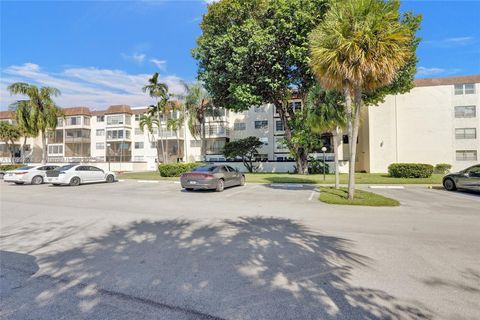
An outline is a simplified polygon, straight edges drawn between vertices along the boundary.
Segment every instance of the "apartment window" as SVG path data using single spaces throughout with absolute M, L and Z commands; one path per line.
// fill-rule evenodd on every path
M 455 84 L 454 87 L 454 91 L 455 95 L 474 94 L 475 94 L 475 84 L 471 83 L 469 84 Z
M 63 125 L 63 119 L 62 117 L 58 117 L 57 120 L 57 127 L 62 127 Z
M 301 101 L 297 101 L 295 102 L 291 102 L 289 103 L 289 107 L 293 109 L 295 111 L 300 110 L 302 107 L 302 103 Z
M 63 152 L 63 146 L 61 145 L 52 145 L 48 146 L 48 153 L 51 154 L 62 154 Z
M 104 122 L 105 120 L 105 116 L 103 115 L 101 116 L 97 116 L 96 119 L 97 122 Z
M 134 160 L 132 161 L 144 161 L 144 156 L 134 156 Z
M 259 138 L 259 141 L 263 143 L 262 144 L 265 146 L 268 146 L 269 142 L 268 144 L 268 137 L 263 137 Z
M 97 129 L 96 132 L 96 136 L 104 136 L 105 134 L 105 130 L 103 129 Z
M 125 130 L 125 135 L 127 139 L 130 139 L 131 137 L 131 131 L 129 130 Z
M 131 125 L 131 115 L 125 115 L 125 122 L 127 125 Z
M 201 147 L 201 140 L 191 140 L 190 143 L 190 147 Z
M 258 120 L 260 121 L 255 121 L 254 124 L 255 129 L 264 129 L 268 128 L 268 120 Z
M 143 132 L 141 128 L 135 128 L 134 133 L 136 135 L 143 135 Z
M 135 114 L 135 121 L 140 121 L 141 116 L 143 115 L 141 114 Z
M 102 142 L 98 143 L 96 143 L 96 148 L 97 150 L 101 150 L 105 149 L 105 144 Z
M 70 125 L 80 125 L 81 123 L 81 117 L 79 116 L 75 116 L 77 117 L 68 117 L 67 120 L 67 124 Z
M 90 125 L 90 118 L 88 117 L 84 117 L 84 125 Z
M 107 116 L 107 125 L 120 125 L 124 124 L 124 116 L 122 115 L 110 115 L 112 116 Z
M 135 142 L 134 147 L 136 149 L 143 149 L 144 147 L 144 142 Z
M 456 106 L 455 109 L 455 118 L 475 118 L 476 116 L 476 106 L 472 106 Z
M 477 159 L 477 151 L 475 150 L 457 150 L 456 153 L 456 160 L 459 161 L 476 161 Z
M 237 122 L 239 123 L 234 123 L 234 130 L 239 131 L 246 130 L 246 123 L 242 122 Z
M 455 129 L 455 138 L 458 139 L 476 139 L 476 128 L 457 128 L 459 129 Z
M 276 123 L 276 131 L 284 131 L 285 129 L 285 125 L 284 127 L 283 121 L 279 120 L 277 120 Z
M 285 142 L 285 139 L 281 137 L 279 137 L 275 139 L 275 149 L 278 150 L 282 150 L 287 149 L 287 146 Z
M 122 130 L 108 130 L 107 133 L 107 139 L 123 139 L 124 137 L 124 131 Z

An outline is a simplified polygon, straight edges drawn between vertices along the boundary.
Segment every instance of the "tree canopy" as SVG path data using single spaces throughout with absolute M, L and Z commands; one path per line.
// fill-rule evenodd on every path
M 249 137 L 225 143 L 224 154 L 227 158 L 235 158 L 240 157 L 249 172 L 253 172 L 254 169 L 253 164 L 253 159 L 258 153 L 257 149 L 261 147 L 263 144 L 258 137 L 251 136 Z

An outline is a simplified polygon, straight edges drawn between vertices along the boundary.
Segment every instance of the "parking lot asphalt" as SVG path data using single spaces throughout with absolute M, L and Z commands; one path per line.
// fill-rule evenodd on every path
M 317 188 L 306 185 L 270 185 L 250 184 L 219 193 L 206 191 L 184 192 L 175 182 L 152 182 L 122 181 L 112 184 L 95 184 L 76 187 L 20 186 L 0 182 L 0 259 L 1 265 L 0 300 L 0 318 L 5 319 L 479 319 L 480 313 L 480 195 L 472 193 L 451 193 L 419 186 L 407 186 L 403 189 L 376 189 L 372 191 L 400 200 L 401 206 L 394 208 L 375 208 L 326 205 L 319 202 Z

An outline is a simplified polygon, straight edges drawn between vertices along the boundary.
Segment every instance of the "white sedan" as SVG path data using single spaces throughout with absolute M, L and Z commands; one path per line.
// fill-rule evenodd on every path
M 109 171 L 105 171 L 97 167 L 88 165 L 66 165 L 47 172 L 46 182 L 50 183 L 54 185 L 64 185 L 77 186 L 81 184 L 87 183 L 104 182 L 111 183 L 115 181 L 115 174 Z
M 46 175 L 46 171 L 53 170 L 60 167 L 55 165 L 42 165 L 40 166 L 26 166 L 5 172 L 4 178 L 4 182 L 11 182 L 17 184 L 28 184 L 37 185 L 41 184 L 45 181 Z

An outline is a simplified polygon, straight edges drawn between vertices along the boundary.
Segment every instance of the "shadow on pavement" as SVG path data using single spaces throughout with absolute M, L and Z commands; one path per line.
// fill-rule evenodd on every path
M 402 301 L 384 291 L 351 285 L 349 279 L 354 268 L 369 268 L 372 260 L 354 252 L 354 243 L 346 239 L 322 235 L 314 232 L 304 225 L 288 219 L 255 217 L 223 221 L 214 225 L 188 220 L 175 219 L 155 222 L 141 221 L 122 227 L 114 227 L 103 236 L 94 238 L 73 249 L 50 254 L 37 260 L 53 285 L 46 287 L 32 284 L 32 288 L 2 301 L 2 315 L 9 319 L 22 319 L 32 315 L 53 319 L 62 318 L 95 318 L 95 313 L 109 304 L 104 300 L 113 297 L 126 303 L 135 302 L 147 304 L 156 310 L 157 319 L 165 309 L 179 312 L 191 319 L 404 319 L 431 319 L 431 313 L 417 303 Z M 34 229 L 15 235 L 18 242 L 35 236 Z M 71 299 L 66 296 L 67 290 L 80 286 Z M 117 312 L 116 318 L 132 318 L 128 313 Z M 102 313 L 101 318 L 112 318 L 110 314 Z M 35 277 L 26 280 L 33 283 Z M 22 262 L 18 268 L 25 268 Z M 142 318 L 140 312 L 135 318 Z

